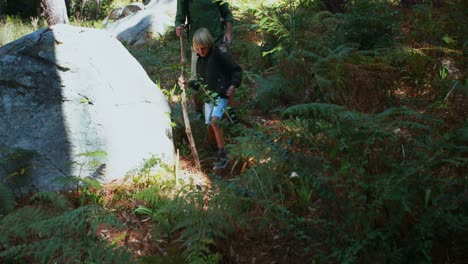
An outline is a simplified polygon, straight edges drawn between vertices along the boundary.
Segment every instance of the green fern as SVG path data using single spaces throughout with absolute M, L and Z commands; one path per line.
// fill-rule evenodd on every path
M 294 93 L 293 89 L 287 88 L 292 86 L 290 81 L 278 74 L 265 78 L 257 76 L 257 81 L 259 85 L 259 89 L 257 93 L 255 103 L 262 111 L 266 112 L 271 111 L 273 107 L 277 108 L 289 103 L 294 99 Z
M 313 103 L 307 104 L 301 104 L 293 106 L 288 108 L 282 112 L 282 118 L 288 117 L 292 118 L 296 117 L 309 118 L 317 117 L 328 118 L 331 116 L 336 116 L 337 113 L 345 111 L 346 109 L 345 107 L 333 104 Z
M 184 213 L 174 227 L 174 231 L 182 231 L 178 239 L 186 249 L 187 259 L 188 263 L 201 263 L 204 261 L 211 261 L 205 263 L 218 263 L 220 255 L 211 253 L 210 247 L 215 246 L 215 239 L 220 239 L 225 237 L 227 233 L 232 231 L 225 214 L 216 207 L 218 206 L 213 207 L 211 203 L 217 200 L 212 198 L 206 205 L 205 197 L 206 193 L 202 191 L 193 190 L 185 196 L 185 203 L 183 203 L 183 209 Z
M 170 243 L 176 242 L 182 246 L 183 254 L 188 263 L 196 263 L 206 261 L 210 261 L 204 263 L 219 263 L 220 255 L 211 250 L 216 247 L 216 239 L 223 239 L 228 234 L 232 232 L 232 226 L 228 223 L 238 223 L 241 221 L 235 220 L 238 211 L 233 203 L 234 199 L 219 195 L 211 190 L 198 186 L 185 185 L 173 187 L 169 187 L 162 182 L 158 187 L 150 187 L 136 194 L 136 198 L 147 202 L 146 206 L 140 205 L 135 211 L 136 213 L 151 216 L 153 225 L 154 237 L 166 236 Z M 229 211 L 225 208 L 231 208 Z
M 47 204 L 54 208 L 65 211 L 66 210 L 71 209 L 71 206 L 68 200 L 63 196 L 55 192 L 51 191 L 42 191 L 44 192 L 39 192 L 35 194 L 30 198 L 30 202 L 38 202 L 42 204 Z
M 100 207 L 95 205 L 86 206 L 71 210 L 64 198 L 53 192 L 35 194 L 31 199 L 33 206 L 26 206 L 11 213 L 0 220 L 0 244 L 5 250 L 0 253 L 0 260 L 6 260 L 19 261 L 23 259 L 30 259 L 40 263 L 61 262 L 68 262 L 72 260 L 83 260 L 91 262 L 108 263 L 128 263 L 130 256 L 121 249 L 109 246 L 108 242 L 100 240 L 97 236 L 97 227 L 110 226 L 119 227 L 120 223 L 115 218 Z
M 315 89 L 316 98 L 321 100 L 323 102 L 337 103 L 342 102 L 346 94 L 345 88 L 347 70 L 343 64 L 355 51 L 357 51 L 358 46 L 353 43 L 348 43 L 339 46 L 332 50 L 330 50 L 325 54 L 319 54 L 311 52 L 302 52 L 302 56 L 311 62 L 309 74 L 312 76 L 312 84 Z
M 462 230 L 465 216 L 457 209 L 447 211 L 439 208 L 442 197 L 450 199 L 450 203 L 455 202 L 459 194 L 460 182 L 460 174 L 456 172 L 460 166 L 466 166 L 466 138 L 466 127 L 454 130 L 443 139 L 437 134 L 443 124 L 441 120 L 406 107 L 389 109 L 379 114 L 366 114 L 350 111 L 342 107 L 324 104 L 304 104 L 288 108 L 281 114 L 284 119 L 283 130 L 285 135 L 280 136 L 276 135 L 276 143 L 288 148 L 293 163 L 299 163 L 301 156 L 311 150 L 318 161 L 310 171 L 312 175 L 312 186 L 320 197 L 327 200 L 331 208 L 338 207 L 344 217 L 340 218 L 334 212 L 332 219 L 325 217 L 325 230 L 335 230 L 329 235 L 328 246 L 333 249 L 332 258 L 341 262 L 352 260 L 365 262 L 376 257 L 376 252 L 394 252 L 398 258 L 410 261 L 432 261 L 430 243 L 434 234 L 441 234 L 439 229 Z M 403 223 L 409 214 L 416 222 L 410 227 Z M 459 186 L 446 196 L 447 187 Z M 384 221 L 385 228 L 378 225 L 379 221 Z M 436 172 L 446 171 L 451 177 Z M 306 163 L 302 162 L 300 168 L 307 168 Z M 393 237 L 391 244 L 387 237 Z M 429 205 L 437 204 L 434 208 Z
M 42 209 L 33 207 L 27 206 L 22 208 L 9 214 L 0 220 L 0 241 L 2 241 L 2 244 L 7 246 L 11 245 L 9 241 L 11 236 L 21 240 L 25 240 L 27 236 L 31 234 L 31 227 L 34 223 L 46 220 L 46 215 Z
M 346 98 L 351 94 L 347 86 L 349 76 L 348 67 L 345 63 L 355 55 L 358 48 L 356 44 L 350 43 L 338 46 L 334 50 L 322 45 L 315 47 L 316 51 L 298 50 L 293 50 L 289 54 L 282 57 L 281 64 L 284 66 L 273 75 L 265 78 L 262 77 L 256 78 L 260 88 L 258 91 L 256 101 L 263 111 L 271 110 L 272 106 L 280 107 L 284 105 L 289 105 L 298 102 L 304 102 L 315 101 L 335 103 L 346 103 Z M 295 72 L 304 70 L 307 69 L 305 73 L 292 79 L 289 77 Z
M 353 42 L 358 43 L 364 49 L 372 49 L 378 47 L 391 45 L 398 21 L 396 17 L 398 13 L 393 12 L 392 1 L 377 1 L 358 0 L 347 3 L 347 12 L 341 16 L 341 22 L 337 29 L 337 37 L 340 43 Z
M 158 186 L 153 186 L 143 190 L 135 195 L 135 198 L 139 199 L 146 202 L 150 207 L 156 208 L 160 207 L 163 199 L 162 195 L 163 195 L 160 191 L 160 187 Z
M 148 158 L 143 160 L 142 164 L 127 173 L 124 180 L 126 181 L 131 179 L 135 187 L 143 189 L 156 183 L 163 178 L 174 178 L 174 169 L 167 164 L 163 162 L 163 158 L 157 155 L 153 155 Z

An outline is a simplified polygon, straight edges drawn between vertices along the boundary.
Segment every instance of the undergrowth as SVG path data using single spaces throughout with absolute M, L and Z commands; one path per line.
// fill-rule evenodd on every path
M 120 192 L 121 198 L 138 201 L 125 209 L 144 221 L 151 221 L 152 241 L 164 241 L 165 253 L 145 256 L 134 260 L 144 263 L 243 263 L 280 261 L 294 263 L 460 263 L 466 258 L 467 231 L 466 180 L 468 131 L 466 117 L 467 76 L 466 71 L 467 34 L 462 22 L 467 12 L 466 1 L 422 1 L 404 8 L 396 1 L 346 1 L 340 14 L 325 9 L 325 1 L 287 0 L 268 5 L 245 0 L 232 7 L 236 15 L 233 55 L 244 68 L 244 84 L 235 93 L 241 123 L 225 127 L 231 161 L 229 169 L 219 175 L 204 167 L 203 171 L 210 176 L 211 185 L 203 186 L 181 180 L 177 169 L 167 167 L 156 157 L 152 157 L 129 175 L 130 191 Z M 16 208 L 12 192 L 0 191 L 0 236 L 1 258 L 10 261 L 34 259 L 43 262 L 77 259 L 81 261 L 108 262 L 129 260 L 126 252 L 102 240 L 93 232 L 98 225 L 116 223 L 102 207 L 101 189 L 78 179 L 76 194 L 88 198 L 79 200 L 78 208 L 69 207 L 61 196 L 53 193 L 38 193 L 22 208 Z M 165 36 L 139 47 L 127 47 L 171 99 L 177 142 L 182 154 L 188 155 L 180 107 L 176 101 L 181 92 L 174 84 L 178 74 L 179 44 L 171 28 Z M 202 157 L 209 156 L 204 126 L 190 112 Z
M 130 255 L 122 249 L 115 247 L 107 241 L 100 238 L 97 232 L 98 227 L 107 226 L 119 226 L 119 222 L 109 212 L 94 204 L 84 206 L 74 209 L 69 203 L 68 199 L 61 195 L 54 192 L 39 192 L 29 198 L 29 202 L 22 207 L 16 209 L 0 220 L 0 260 L 5 263 L 24 263 L 28 262 L 43 263 L 67 262 L 71 260 L 77 260 L 81 262 L 118 263 L 129 263 Z

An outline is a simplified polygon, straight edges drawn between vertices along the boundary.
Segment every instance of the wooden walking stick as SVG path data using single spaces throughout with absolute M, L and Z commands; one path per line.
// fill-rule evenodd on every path
M 180 41 L 181 59 L 180 63 L 181 67 L 181 73 L 179 79 L 183 81 L 181 86 L 182 92 L 182 103 L 181 101 L 182 108 L 185 127 L 185 131 L 189 141 L 191 151 L 194 161 L 196 167 L 200 169 L 200 162 L 198 154 L 193 136 L 192 132 L 188 113 L 187 108 L 187 102 L 185 86 L 185 71 L 186 59 L 184 45 L 184 38 L 183 34 L 180 34 Z

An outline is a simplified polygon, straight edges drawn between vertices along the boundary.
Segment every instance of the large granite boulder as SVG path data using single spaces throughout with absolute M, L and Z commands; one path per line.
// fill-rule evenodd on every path
M 42 29 L 0 48 L 0 180 L 16 183 L 16 187 L 26 186 L 41 189 L 59 189 L 63 186 L 52 180 L 60 176 L 96 177 L 105 181 L 121 179 L 130 171 L 142 165 L 143 161 L 154 155 L 161 158 L 166 164 L 172 164 L 174 157 L 174 146 L 171 138 L 170 109 L 166 100 L 158 86 L 152 82 L 142 67 L 118 41 L 103 30 L 75 27 L 67 25 L 57 25 L 52 28 Z
M 115 37 L 119 40 L 130 45 L 135 46 L 144 44 L 149 40 L 166 34 L 169 28 L 174 26 L 174 19 L 177 7 L 177 0 L 153 0 L 141 10 L 139 5 L 131 4 L 120 9 L 113 10 L 105 21 L 105 30 Z
M 120 8 L 116 8 L 110 11 L 108 15 L 103 22 L 106 24 L 110 21 L 115 21 L 123 18 L 129 15 L 134 13 L 145 9 L 145 5 L 142 3 L 132 3 L 128 5 Z

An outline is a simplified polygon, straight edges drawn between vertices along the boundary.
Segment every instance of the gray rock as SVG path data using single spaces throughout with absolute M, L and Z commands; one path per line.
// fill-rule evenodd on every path
M 140 11 L 145 9 L 145 5 L 142 3 L 132 3 L 126 6 L 122 9 L 122 16 L 124 17 L 136 12 Z
M 126 6 L 119 8 L 115 8 L 108 13 L 108 15 L 103 22 L 105 23 L 105 24 L 110 22 L 108 21 L 113 21 L 124 18 L 125 17 L 136 12 L 140 11 L 145 9 L 145 5 L 142 3 L 133 3 Z
M 57 25 L 50 29 L 42 29 L 0 48 L 0 179 L 15 183 L 17 187 L 34 185 L 38 189 L 60 189 L 64 186 L 53 181 L 60 176 L 94 177 L 106 181 L 122 179 L 129 172 L 142 164 L 143 160 L 155 155 L 162 158 L 166 164 L 173 164 L 174 150 L 172 139 L 168 104 L 159 87 L 152 82 L 142 67 L 118 41 L 103 30 L 75 27 L 67 25 Z
M 149 40 L 166 34 L 169 28 L 174 26 L 174 21 L 177 5 L 177 0 L 152 0 L 143 10 L 131 13 L 123 18 L 113 21 L 109 19 L 105 21 L 105 30 L 115 37 L 119 40 L 133 46 L 141 45 L 145 43 Z
M 111 21 L 116 20 L 122 17 L 123 12 L 123 8 L 115 8 L 109 12 L 107 17 L 106 17 L 104 21 Z

